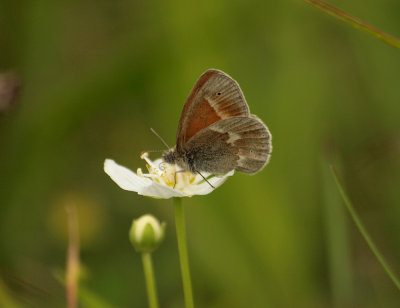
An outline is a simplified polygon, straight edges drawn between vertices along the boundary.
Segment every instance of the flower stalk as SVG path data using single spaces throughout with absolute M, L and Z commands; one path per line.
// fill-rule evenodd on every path
M 158 300 L 156 287 L 153 268 L 151 252 L 143 252 L 142 255 L 142 260 L 144 271 L 145 278 L 146 282 L 146 286 L 148 298 L 149 306 L 151 308 L 158 308 Z
M 188 257 L 186 235 L 185 227 L 184 214 L 183 207 L 181 198 L 173 198 L 175 217 L 175 221 L 179 253 L 182 278 L 185 302 L 185 308 L 193 308 L 194 306 L 192 287 L 191 281 L 189 264 Z

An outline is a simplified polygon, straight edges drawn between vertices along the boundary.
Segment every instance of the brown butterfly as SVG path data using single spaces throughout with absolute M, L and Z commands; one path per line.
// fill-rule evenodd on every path
M 211 69 L 205 72 L 198 80 L 194 86 L 184 106 L 179 122 L 176 139 L 176 146 L 163 154 L 163 161 L 172 164 L 176 164 L 184 170 L 193 173 L 207 172 L 214 174 L 224 174 L 232 170 L 253 174 L 259 171 L 268 163 L 272 149 L 271 142 L 271 135 L 265 124 L 257 117 L 251 114 L 243 94 L 237 82 L 222 71 Z

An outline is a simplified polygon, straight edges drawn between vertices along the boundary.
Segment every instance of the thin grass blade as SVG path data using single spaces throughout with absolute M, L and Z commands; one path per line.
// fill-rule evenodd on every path
M 346 13 L 322 1 L 316 0 L 303 0 L 306 2 L 338 19 L 343 21 L 357 28 L 366 32 L 375 37 L 396 48 L 400 50 L 400 40 L 395 37 L 384 32 L 364 22 L 357 18 L 353 17 Z
M 331 167 L 332 173 L 340 193 L 342 197 L 347 209 L 349 212 L 351 217 L 362 236 L 375 256 L 397 288 L 400 290 L 400 282 L 398 278 L 391 269 L 387 262 L 385 260 L 365 228 L 362 223 L 351 202 L 344 190 L 339 180 L 333 167 Z

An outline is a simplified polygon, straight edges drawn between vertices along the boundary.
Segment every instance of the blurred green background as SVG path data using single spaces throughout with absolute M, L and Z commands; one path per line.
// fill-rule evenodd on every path
M 81 307 L 146 307 L 147 301 L 141 259 L 127 240 L 131 220 L 148 212 L 168 223 L 166 240 L 153 255 L 161 307 L 184 307 L 171 200 L 155 200 L 121 190 L 103 171 L 104 158 L 111 158 L 134 170 L 145 165 L 138 155 L 143 150 L 162 149 L 163 145 L 148 129 L 153 126 L 170 145 L 174 143 L 178 120 L 186 97 L 197 79 L 206 69 L 217 68 L 226 72 L 239 82 L 252 111 L 266 123 L 272 132 L 274 148 L 270 164 L 258 175 L 237 174 L 210 195 L 184 199 L 196 307 L 400 307 L 400 294 L 376 260 L 345 211 L 327 165 L 334 163 L 361 218 L 394 271 L 400 274 L 400 93 L 399 88 L 400 52 L 300 1 L 203 1 L 195 3 L 179 1 L 4 1 L 0 1 L 0 71 L 14 71 L 20 78 L 21 88 L 14 104 L 0 113 L 0 297 L 13 299 L 24 307 L 65 307 L 64 288 L 55 277 L 64 271 L 67 245 L 65 204 L 75 204 L 78 210 L 81 238 L 81 255 L 84 271 L 80 289 L 88 302 Z M 400 36 L 400 1 L 331 0 L 331 4 L 395 36 Z

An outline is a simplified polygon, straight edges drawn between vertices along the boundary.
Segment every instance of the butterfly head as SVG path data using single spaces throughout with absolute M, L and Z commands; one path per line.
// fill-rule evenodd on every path
M 177 153 L 175 147 L 173 148 L 168 150 L 163 153 L 162 157 L 164 162 L 171 164 L 175 164 L 177 160 Z
M 180 170 L 182 171 L 184 170 L 193 173 L 197 172 L 196 171 L 187 153 L 182 153 L 178 151 L 177 151 L 176 147 L 174 147 L 164 152 L 162 156 L 163 161 L 169 164 L 179 166 Z

